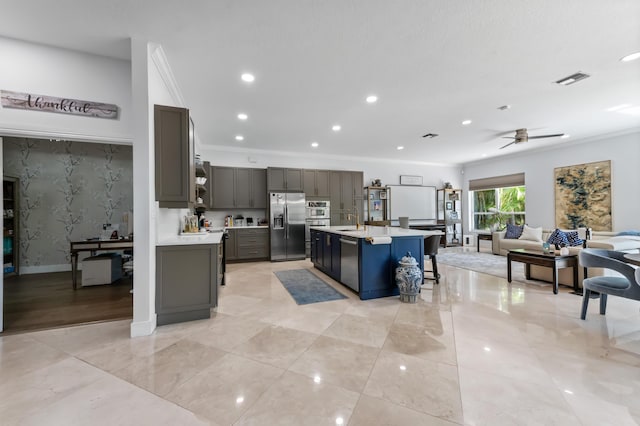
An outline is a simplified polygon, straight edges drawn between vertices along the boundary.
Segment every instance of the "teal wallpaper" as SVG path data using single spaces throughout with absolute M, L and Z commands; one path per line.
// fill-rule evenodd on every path
M 20 270 L 25 268 L 69 264 L 69 242 L 99 236 L 104 223 L 122 223 L 122 213 L 133 210 L 132 146 L 17 138 L 4 138 L 3 148 L 4 162 L 4 174 L 18 177 L 20 181 Z

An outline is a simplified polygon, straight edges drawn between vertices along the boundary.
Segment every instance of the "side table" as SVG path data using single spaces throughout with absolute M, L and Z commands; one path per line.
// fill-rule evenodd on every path
M 479 252 L 480 247 L 479 244 L 481 240 L 490 241 L 492 241 L 492 234 L 490 233 L 478 233 L 477 236 L 477 240 L 476 244 L 477 248 L 477 252 Z

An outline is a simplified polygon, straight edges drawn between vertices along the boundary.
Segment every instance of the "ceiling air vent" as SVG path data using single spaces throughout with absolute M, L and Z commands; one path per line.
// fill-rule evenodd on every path
M 561 79 L 555 82 L 555 83 L 566 86 L 567 85 L 573 84 L 579 81 L 587 78 L 591 76 L 582 72 L 578 72 L 574 74 Z
M 434 138 L 438 136 L 438 134 L 432 133 L 428 133 L 422 136 L 424 138 Z

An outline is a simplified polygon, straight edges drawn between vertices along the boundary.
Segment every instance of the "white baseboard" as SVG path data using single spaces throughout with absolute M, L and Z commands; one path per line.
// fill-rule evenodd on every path
M 158 317 L 154 313 L 152 317 L 149 321 L 145 321 L 131 322 L 130 333 L 131 338 L 137 337 L 148 336 L 152 334 L 155 330 L 157 326 L 156 322 Z
M 71 271 L 71 264 L 59 264 L 57 265 L 50 265 L 28 266 L 21 266 L 19 270 L 20 275 L 34 274 L 56 272 L 62 272 Z M 81 265 L 79 265 L 79 270 L 81 270 Z

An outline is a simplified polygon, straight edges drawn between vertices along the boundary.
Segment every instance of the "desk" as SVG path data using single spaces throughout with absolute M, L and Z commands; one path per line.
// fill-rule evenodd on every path
M 631 263 L 636 265 L 640 266 L 640 254 L 625 254 L 624 257 L 627 260 Z
M 72 271 L 72 277 L 73 289 L 77 290 L 77 274 L 78 270 L 77 266 L 78 262 L 78 253 L 84 251 L 89 251 L 92 255 L 97 251 L 122 250 L 129 249 L 133 249 L 133 239 L 121 239 L 115 240 L 94 240 L 74 241 L 70 242 L 70 251 Z

